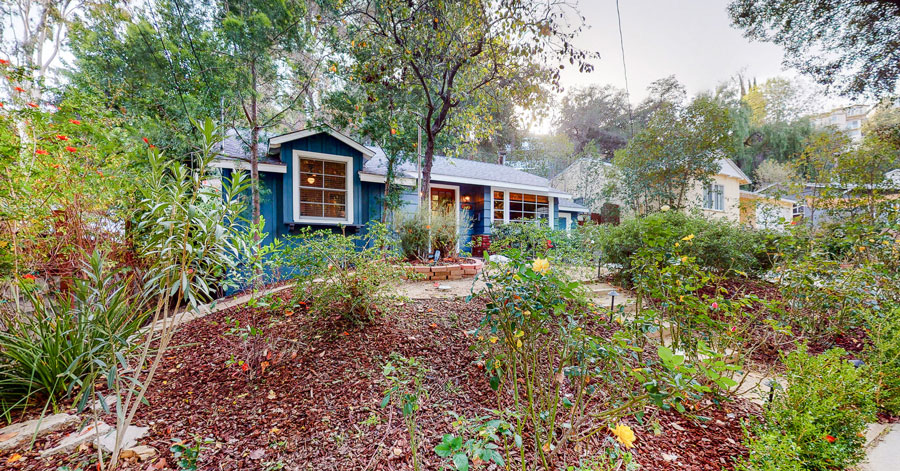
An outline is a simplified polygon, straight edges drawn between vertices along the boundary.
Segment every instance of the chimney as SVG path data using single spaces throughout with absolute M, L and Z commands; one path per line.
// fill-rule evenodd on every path
M 505 150 L 502 150 L 498 151 L 498 164 L 501 165 L 505 165 L 506 156 L 506 152 Z

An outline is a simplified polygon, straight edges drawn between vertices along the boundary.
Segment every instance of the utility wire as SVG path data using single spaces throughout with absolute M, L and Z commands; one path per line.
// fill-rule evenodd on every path
M 628 102 L 628 106 L 630 126 L 630 138 L 633 138 L 634 132 L 634 121 L 629 89 L 627 73 L 627 69 L 625 55 L 624 42 L 622 29 L 621 16 L 619 4 L 619 0 L 616 0 L 616 8 L 620 41 L 620 46 L 622 57 L 623 69 L 625 84 L 626 97 Z

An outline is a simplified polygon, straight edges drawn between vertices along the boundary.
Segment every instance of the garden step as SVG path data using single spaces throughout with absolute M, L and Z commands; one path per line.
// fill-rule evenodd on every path
M 0 429 L 0 451 L 7 451 L 17 449 L 22 446 L 27 444 L 32 438 L 39 438 L 46 434 L 77 424 L 79 420 L 78 416 L 62 413 L 10 425 Z
M 787 382 L 783 377 L 768 375 L 764 373 L 756 371 L 747 371 L 744 376 L 737 376 L 733 379 L 739 383 L 738 389 L 735 392 L 737 396 L 748 400 L 760 406 L 764 405 L 770 393 L 771 387 L 771 381 L 775 381 L 783 388 L 787 388 Z
M 145 436 L 149 431 L 149 427 L 128 426 L 125 432 L 122 440 L 121 449 L 125 449 L 134 447 L 137 445 L 137 441 Z M 116 440 L 116 429 L 112 429 L 107 433 L 98 438 L 96 442 L 105 452 L 112 453 Z

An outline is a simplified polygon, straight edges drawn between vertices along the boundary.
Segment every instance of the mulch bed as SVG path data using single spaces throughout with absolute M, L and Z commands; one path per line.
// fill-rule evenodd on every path
M 430 370 L 425 383 L 430 395 L 421 409 L 419 423 L 422 470 L 444 469 L 444 462 L 432 452 L 443 434 L 454 432 L 450 411 L 472 418 L 497 407 L 497 399 L 477 361 L 477 353 L 470 349 L 473 339 L 465 333 L 475 328 L 481 317 L 482 301 L 430 300 L 404 304 L 373 324 L 359 328 L 333 320 L 316 320 L 299 311 L 289 316 L 241 306 L 198 319 L 182 327 L 173 344 L 182 346 L 166 355 L 145 406 L 140 409 L 134 425 L 150 427 L 150 433 L 140 443 L 155 447 L 161 454 L 155 463 L 127 463 L 124 469 L 178 469 L 169 448 L 174 440 L 211 439 L 202 452 L 201 469 L 232 470 L 294 469 L 301 470 L 411 470 L 408 439 L 398 410 L 379 407 L 386 388 L 380 369 L 392 352 L 419 359 Z M 635 449 L 638 462 L 647 470 L 728 470 L 743 452 L 740 421 L 753 413 L 755 406 L 743 400 L 697 412 L 704 420 L 694 420 L 674 412 L 648 409 L 644 424 L 628 419 L 638 438 Z M 265 372 L 252 379 L 238 365 L 226 366 L 227 361 L 242 352 L 234 335 L 225 335 L 235 319 L 242 326 L 262 326 L 275 345 Z M 49 461 L 35 461 L 36 451 L 27 453 L 28 459 L 9 468 L 56 470 L 58 466 L 90 460 L 90 450 Z M 599 433 L 595 440 L 569 446 L 555 469 L 578 463 L 578 457 L 592 456 L 607 437 Z M 44 439 L 34 449 L 43 449 Z

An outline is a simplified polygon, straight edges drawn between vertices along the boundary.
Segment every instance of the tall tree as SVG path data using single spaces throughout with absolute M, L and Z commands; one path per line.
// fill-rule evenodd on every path
M 43 79 L 47 76 L 51 66 L 55 62 L 66 39 L 69 24 L 84 7 L 85 2 L 78 0 L 0 0 L 0 16 L 4 25 L 0 32 L 5 59 L 27 70 L 30 80 L 23 80 L 17 85 L 26 90 L 31 101 L 39 99 Z
M 528 106 L 547 84 L 558 84 L 559 70 L 543 66 L 565 59 L 582 71 L 590 71 L 589 54 L 573 46 L 571 42 L 581 28 L 566 26 L 574 11 L 564 0 L 536 1 L 506 0 L 464 0 L 451 2 L 439 0 L 350 0 L 346 11 L 348 38 L 353 47 L 370 49 L 372 61 L 352 66 L 359 69 L 358 77 L 367 83 L 398 83 L 409 93 L 417 95 L 423 104 L 421 120 L 424 145 L 422 199 L 428 198 L 436 142 L 455 115 L 464 114 L 466 119 L 457 121 L 476 136 L 484 127 L 493 128 L 493 123 L 483 123 L 484 111 L 492 108 L 489 91 L 492 87 L 503 91 L 521 105 Z
M 744 34 L 751 39 L 772 42 L 785 48 L 785 64 L 796 68 L 829 88 L 836 88 L 843 94 L 851 96 L 897 94 L 900 82 L 900 3 L 896 0 L 732 0 L 728 10 L 734 25 L 744 30 Z
M 617 152 L 614 161 L 620 175 L 617 184 L 624 199 L 636 213 L 644 213 L 667 205 L 674 209 L 685 208 L 688 202 L 688 193 L 693 186 L 706 181 L 719 170 L 718 159 L 732 154 L 734 142 L 730 135 L 733 124 L 733 112 L 710 95 L 704 94 L 697 97 L 686 106 L 663 103 L 651 117 L 646 127 L 631 140 L 627 146 Z
M 615 150 L 624 147 L 628 140 L 630 127 L 630 107 L 625 91 L 609 85 L 603 86 L 592 85 L 586 88 L 572 89 L 562 98 L 560 111 L 554 124 L 558 132 L 571 138 L 577 152 L 583 152 L 587 144 L 592 142 L 604 157 L 611 158 Z

